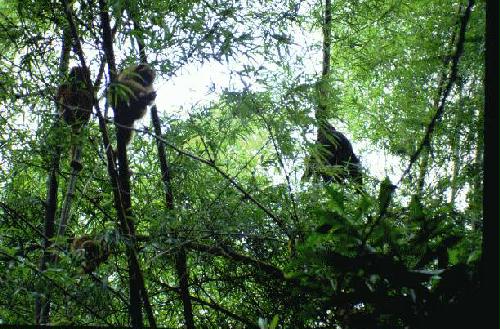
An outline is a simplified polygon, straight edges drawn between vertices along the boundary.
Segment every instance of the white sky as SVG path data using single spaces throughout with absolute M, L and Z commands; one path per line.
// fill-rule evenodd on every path
M 217 100 L 219 93 L 210 92 L 210 88 L 214 84 L 220 93 L 220 88 L 228 87 L 230 79 L 230 71 L 227 66 L 217 63 L 212 62 L 201 65 L 196 64 L 189 65 L 179 71 L 177 76 L 172 77 L 169 81 L 160 81 L 156 83 L 157 95 L 156 101 L 158 108 L 168 114 L 183 118 L 187 118 L 189 109 L 195 106 L 206 105 L 213 101 Z

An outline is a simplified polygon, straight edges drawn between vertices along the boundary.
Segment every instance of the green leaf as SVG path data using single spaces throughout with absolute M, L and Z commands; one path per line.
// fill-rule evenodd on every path
M 330 198 L 329 203 L 328 201 L 328 206 L 330 210 L 338 212 L 339 214 L 343 214 L 345 209 L 345 194 L 339 191 L 332 185 L 328 185 L 327 187 L 326 185 L 326 190 Z
M 378 199 L 379 209 L 379 213 L 385 212 L 392 198 L 392 196 L 396 188 L 396 186 L 391 183 L 390 179 L 386 176 L 384 180 L 381 182 L 380 187 Z
M 279 319 L 279 316 L 278 315 L 274 315 L 274 316 L 270 324 L 269 325 L 269 329 L 273 329 L 277 328 L 278 323 Z
M 417 195 L 413 195 L 410 202 L 409 207 L 409 217 L 411 221 L 415 221 L 420 222 L 424 220 L 425 218 L 424 210 L 419 197 Z

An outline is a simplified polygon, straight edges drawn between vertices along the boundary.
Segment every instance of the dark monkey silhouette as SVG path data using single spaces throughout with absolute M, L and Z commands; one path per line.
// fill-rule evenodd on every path
M 59 86 L 56 97 L 57 104 L 59 115 L 65 123 L 71 127 L 73 133 L 71 139 L 71 166 L 78 171 L 82 169 L 82 165 L 75 155 L 76 149 L 81 143 L 79 137 L 83 127 L 89 122 L 94 104 L 93 91 L 89 91 L 84 81 L 90 81 L 90 70 L 79 66 L 75 66 L 71 70 L 66 80 Z
M 79 133 L 82 127 L 89 122 L 93 106 L 93 96 L 91 92 L 89 92 L 85 85 L 85 80 L 90 81 L 90 73 L 88 69 L 85 69 L 79 66 L 76 66 L 71 69 L 67 79 L 59 87 L 56 97 L 59 113 L 64 122 L 70 126 L 74 133 Z
M 338 131 L 331 125 L 326 123 L 323 127 L 319 128 L 316 143 L 319 147 L 315 154 L 309 157 L 304 177 L 308 178 L 313 175 L 320 175 L 324 182 L 331 182 L 344 183 L 350 180 L 358 184 L 362 184 L 362 169 L 361 164 L 358 158 L 354 153 L 351 143 L 344 134 Z
M 117 76 L 116 113 L 115 121 L 119 124 L 118 131 L 119 138 L 123 138 L 124 144 L 128 144 L 132 138 L 134 122 L 140 119 L 145 115 L 148 105 L 152 104 L 156 97 L 156 93 L 153 87 L 153 82 L 155 78 L 155 72 L 148 64 L 140 64 L 127 67 Z
M 71 245 L 72 252 L 76 257 L 83 269 L 84 273 L 88 274 L 92 272 L 102 263 L 107 260 L 110 254 L 109 248 L 107 243 L 103 240 L 94 240 L 91 236 L 87 235 L 82 236 L 74 239 Z

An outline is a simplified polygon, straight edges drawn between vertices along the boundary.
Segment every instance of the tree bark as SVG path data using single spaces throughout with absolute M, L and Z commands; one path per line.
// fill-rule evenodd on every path
M 60 164 L 61 148 L 57 140 L 53 145 L 53 151 L 49 167 L 49 171 L 47 179 L 47 186 L 46 207 L 44 219 L 44 225 L 43 254 L 38 268 L 40 272 L 45 271 L 52 257 L 52 255 L 49 249 L 52 244 L 52 240 L 55 233 L 55 217 L 57 209 L 58 191 L 58 173 Z M 71 36 L 68 27 L 63 28 L 61 56 L 60 57 L 58 73 L 61 79 L 67 74 L 69 62 L 69 56 L 71 48 Z M 35 299 L 35 324 L 47 324 L 50 319 L 50 298 L 47 294 L 45 297 L 38 295 Z M 51 132 L 56 134 L 59 130 L 60 121 L 58 115 L 57 109 Z M 54 106 L 57 108 L 57 102 Z
M 187 261 L 187 253 L 182 245 L 176 253 L 174 258 L 175 266 L 179 284 L 179 289 L 181 298 L 183 305 L 183 310 L 186 328 L 191 329 L 195 328 L 193 316 L 192 304 L 189 292 L 189 275 Z M 173 195 L 171 187 L 171 175 L 166 156 L 166 152 L 163 144 L 160 140 L 156 140 L 162 180 L 165 188 L 165 202 L 168 210 L 174 210 L 174 206 Z M 156 135 L 161 137 L 161 124 L 157 112 L 156 106 L 151 107 L 151 113 L 152 121 Z M 184 243 L 179 240 L 179 244 Z
M 123 235 L 127 236 L 130 240 L 127 246 L 127 257 L 129 272 L 129 289 L 130 305 L 129 312 L 133 328 L 142 328 L 143 324 L 141 296 L 148 315 L 152 315 L 152 312 L 136 252 L 137 248 L 135 237 L 135 229 L 134 224 L 131 219 L 133 215 L 131 208 L 129 167 L 126 149 L 126 144 L 117 128 L 117 157 L 119 169 L 117 178 L 114 163 L 114 158 L 110 149 L 109 141 L 104 140 L 105 144 L 108 148 L 108 169 L 114 185 L 115 199 L 115 206 L 117 210 L 121 229 Z M 103 46 L 108 66 L 108 71 L 111 83 L 116 82 L 116 68 L 112 40 L 112 34 L 111 30 L 107 4 L 105 0 L 99 0 L 99 6 L 103 40 Z M 103 118 L 99 116 L 100 126 L 104 126 L 101 130 L 105 131 L 105 122 Z M 154 318 L 149 318 L 151 328 L 156 326 Z M 113 109 L 116 117 L 117 113 L 113 103 Z M 105 140 L 108 137 L 103 134 Z
M 332 22 L 331 5 L 331 0 L 325 0 L 325 4 L 323 22 L 322 28 L 323 32 L 322 59 L 322 74 L 318 85 L 319 103 L 315 115 L 318 127 L 317 134 L 317 141 L 324 140 L 321 136 L 324 136 L 323 128 L 326 124 L 328 115 L 328 93 L 329 87 L 328 85 L 331 68 L 330 62 L 331 60 L 331 42 L 332 44 L 331 35 Z

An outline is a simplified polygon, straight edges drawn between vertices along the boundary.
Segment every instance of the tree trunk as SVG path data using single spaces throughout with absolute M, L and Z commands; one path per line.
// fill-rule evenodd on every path
M 45 271 L 53 255 L 49 251 L 55 231 L 55 217 L 57 209 L 58 187 L 58 179 L 57 175 L 60 164 L 61 148 L 55 137 L 54 139 L 55 143 L 51 146 L 53 151 L 49 167 L 49 171 L 47 179 L 47 187 L 46 206 L 44 224 L 43 255 L 40 261 L 39 270 L 41 272 Z M 71 38 L 68 27 L 63 28 L 61 55 L 59 65 L 59 77 L 62 79 L 67 74 L 69 62 L 69 56 L 71 48 Z M 44 297 L 37 295 L 35 299 L 35 324 L 47 324 L 50 319 L 50 298 L 48 294 Z M 58 133 L 60 122 L 57 109 L 51 133 Z M 56 102 L 55 107 L 59 105 Z
M 72 203 L 75 193 L 76 184 L 79 172 L 81 171 L 81 165 L 79 165 L 81 162 L 82 146 L 80 141 L 75 139 L 76 144 L 72 146 L 74 149 L 72 156 L 71 163 L 71 169 L 70 178 L 68 183 L 66 195 L 62 205 L 60 218 L 58 230 L 57 235 L 60 237 L 64 236 L 68 224 L 71 216 L 71 211 Z
M 183 305 L 183 310 L 186 328 L 191 329 L 195 328 L 194 323 L 192 305 L 189 292 L 189 275 L 187 261 L 187 255 L 184 248 L 181 246 L 175 255 L 174 261 L 178 279 L 180 295 Z M 165 202 L 168 210 L 174 210 L 173 194 L 171 187 L 171 176 L 170 171 L 166 157 L 165 147 L 161 141 L 157 140 L 158 155 L 160 164 L 161 175 L 165 190 Z M 151 116 L 156 136 L 161 137 L 161 124 L 157 112 L 156 106 L 151 107 Z M 181 240 L 178 244 L 182 244 Z
M 322 140 L 321 136 L 323 135 L 323 128 L 327 122 L 328 114 L 328 95 L 329 85 L 328 87 L 330 73 L 331 69 L 330 65 L 331 57 L 331 31 L 332 23 L 331 4 L 331 0 L 325 0 L 324 16 L 322 28 L 323 32 L 323 43 L 322 50 L 323 54 L 322 73 L 318 86 L 319 102 L 315 115 L 318 127 L 317 134 L 317 141 Z
M 130 239 L 127 245 L 127 257 L 129 272 L 129 287 L 130 307 L 129 312 L 133 328 L 143 328 L 142 306 L 141 297 L 148 316 L 150 327 L 156 328 L 156 326 L 141 270 L 137 256 L 137 249 L 135 235 L 135 228 L 132 219 L 131 199 L 130 196 L 131 191 L 128 160 L 127 156 L 126 143 L 119 129 L 117 129 L 117 157 L 119 169 L 117 178 L 114 166 L 112 152 L 107 149 L 108 165 L 108 171 L 114 186 L 115 200 L 115 205 L 122 234 Z M 99 0 L 99 4 L 103 42 L 103 46 L 108 66 L 108 71 L 111 85 L 116 81 L 116 69 L 111 29 L 107 3 L 105 0 Z M 104 119 L 100 116 L 99 118 L 105 146 L 109 146 L 107 138 Z M 113 106 L 116 119 L 117 109 Z
M 459 188 L 459 184 L 458 179 L 460 171 L 462 164 L 461 157 L 462 153 L 461 140 L 461 135 L 463 118 L 463 114 L 465 110 L 464 105 L 463 84 L 461 79 L 458 79 L 457 83 L 458 95 L 459 99 L 458 104 L 458 113 L 456 113 L 455 118 L 452 129 L 453 133 L 451 146 L 452 148 L 452 160 L 453 166 L 451 180 L 451 190 L 450 205 L 454 208 L 457 195 Z

